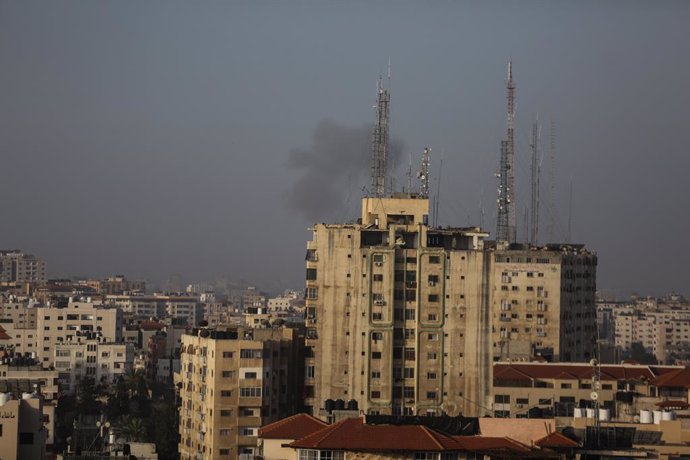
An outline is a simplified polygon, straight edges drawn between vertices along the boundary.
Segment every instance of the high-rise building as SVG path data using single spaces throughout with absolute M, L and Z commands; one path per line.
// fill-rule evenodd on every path
M 478 228 L 435 228 L 428 226 L 429 200 L 413 195 L 401 194 L 390 197 L 363 197 L 361 219 L 355 224 L 318 224 L 313 229 L 313 237 L 306 247 L 306 338 L 305 387 L 306 403 L 316 415 L 328 399 L 355 400 L 366 413 L 475 415 L 491 402 L 492 362 L 503 359 L 527 359 L 539 355 L 555 360 L 585 360 L 593 356 L 596 345 L 594 285 L 597 257 L 580 246 L 569 245 L 534 248 L 484 240 L 489 235 Z
M 44 283 L 46 280 L 46 262 L 30 254 L 26 254 L 19 250 L 0 250 L 0 282 L 25 283 Z
M 298 357 L 302 342 L 294 329 L 286 328 L 241 328 L 225 330 L 215 330 L 203 328 L 182 336 L 181 369 L 175 380 L 180 382 L 181 409 L 180 414 L 180 456 L 181 460 L 226 458 L 237 459 L 244 455 L 253 456 L 257 453 L 258 427 L 295 413 L 301 401 L 302 364 Z

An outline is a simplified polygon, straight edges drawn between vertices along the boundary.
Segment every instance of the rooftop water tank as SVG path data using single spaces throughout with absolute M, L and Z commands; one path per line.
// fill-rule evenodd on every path
M 662 412 L 658 410 L 654 410 L 653 413 L 653 418 L 654 424 L 660 424 Z
M 640 413 L 640 423 L 643 424 L 651 424 L 653 423 L 653 419 L 651 411 L 647 410 L 641 410 Z
M 611 413 L 610 409 L 604 408 L 600 408 L 599 411 L 599 420 L 605 422 L 606 422 L 610 421 Z
M 577 407 L 575 408 L 574 409 L 574 418 L 576 419 L 585 417 L 584 416 L 584 409 Z
M 4 406 L 10 399 L 10 394 L 8 393 L 0 393 L 0 406 Z

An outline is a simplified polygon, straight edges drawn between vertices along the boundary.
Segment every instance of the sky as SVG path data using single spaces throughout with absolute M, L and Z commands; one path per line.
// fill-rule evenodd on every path
M 654 296 L 674 291 L 690 295 L 688 175 L 690 160 L 686 131 L 690 125 L 690 30 L 690 1 L 616 1 L 246 1 L 0 1 L 0 248 L 20 248 L 47 260 L 49 276 L 105 276 L 118 273 L 157 281 L 177 273 L 190 282 L 221 277 L 242 279 L 273 290 L 303 287 L 305 248 L 313 222 L 345 222 L 358 216 L 359 200 L 369 182 L 369 133 L 373 122 L 377 80 L 391 62 L 391 125 L 396 183 L 402 187 L 410 160 L 417 171 L 423 147 L 431 147 L 432 188 L 439 196 L 440 225 L 482 225 L 494 234 L 499 143 L 505 136 L 505 83 L 507 62 L 512 59 L 516 86 L 516 196 L 519 238 L 529 197 L 529 132 L 537 113 L 542 126 L 541 242 L 566 241 L 570 219 L 571 241 L 585 244 L 599 254 L 598 287 L 623 298 L 633 291 Z M 551 155 L 551 123 L 555 125 L 555 153 Z

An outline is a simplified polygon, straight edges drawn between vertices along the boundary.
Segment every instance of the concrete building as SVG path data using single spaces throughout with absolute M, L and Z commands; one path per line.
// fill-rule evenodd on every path
M 2 435 L 0 435 L 0 458 L 10 460 L 18 460 L 31 459 L 42 460 L 46 458 L 46 440 L 47 432 L 44 426 L 43 402 L 40 396 L 36 396 L 31 393 L 23 393 L 19 399 L 8 393 L 1 393 L 0 398 L 0 428 Z
M 301 400 L 301 366 L 298 357 L 301 342 L 295 330 L 286 328 L 251 329 L 238 328 L 226 330 L 196 329 L 182 338 L 181 371 L 176 377 L 182 401 L 180 415 L 180 440 L 179 449 L 182 460 L 226 458 L 237 459 L 242 455 L 257 455 L 257 431 L 262 425 L 294 413 Z
M 46 282 L 46 262 L 30 254 L 26 254 L 19 250 L 0 250 L 0 282 L 25 283 L 35 283 L 37 284 Z
M 86 285 L 91 287 L 97 292 L 104 295 L 121 295 L 130 292 L 146 292 L 146 282 L 143 280 L 130 280 L 122 275 L 117 275 L 101 280 L 89 280 L 85 281 Z
M 4 302 L 1 295 L 0 298 L 0 320 L 10 320 L 16 329 L 36 329 L 36 303 L 27 299 L 21 300 L 12 297 Z
M 66 308 L 46 307 L 37 308 L 36 350 L 39 360 L 45 364 L 52 364 L 55 356 L 55 348 L 58 344 L 76 342 L 90 334 L 100 335 L 104 341 L 117 343 L 122 341 L 122 313 L 121 309 L 97 305 L 87 302 L 72 301 Z
M 550 246 L 542 248 L 504 247 L 484 240 L 489 235 L 478 228 L 433 228 L 428 225 L 429 201 L 412 195 L 399 195 L 389 198 L 363 198 L 361 219 L 355 224 L 319 224 L 314 227 L 312 240 L 307 243 L 305 307 L 307 346 L 305 392 L 307 405 L 316 416 L 328 399 L 355 400 L 366 413 L 418 415 L 446 413 L 476 415 L 481 407 L 491 403 L 492 362 L 503 359 L 527 359 L 539 355 L 555 360 L 586 360 L 595 354 L 596 338 L 594 294 L 597 257 L 580 246 Z
M 108 341 L 103 337 L 98 337 L 94 334 L 84 337 L 80 337 L 72 341 L 59 343 L 54 346 L 54 356 L 53 360 L 55 368 L 59 373 L 60 390 L 73 393 L 79 380 L 85 377 L 93 378 L 96 383 L 112 383 L 120 376 L 126 374 L 133 369 L 134 355 L 134 348 L 132 344 L 126 343 L 116 343 Z
M 203 320 L 204 308 L 196 296 L 169 294 L 161 294 L 157 293 L 152 295 L 108 295 L 106 301 L 109 305 L 121 308 L 125 313 L 138 318 L 168 318 L 176 320 L 192 326 L 198 325 L 199 321 Z

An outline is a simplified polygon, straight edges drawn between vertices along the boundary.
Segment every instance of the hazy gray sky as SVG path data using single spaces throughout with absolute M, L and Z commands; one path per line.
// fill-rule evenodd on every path
M 401 170 L 412 152 L 416 169 L 422 147 L 432 146 L 432 172 L 437 178 L 440 155 L 443 159 L 440 223 L 477 226 L 481 201 L 485 209 L 484 224 L 493 234 L 500 139 L 505 135 L 505 65 L 512 56 L 517 87 L 518 197 L 519 230 L 527 201 L 528 135 L 534 114 L 557 123 L 556 202 L 542 211 L 544 230 L 554 216 L 556 231 L 541 240 L 564 240 L 567 227 L 569 181 L 573 177 L 573 239 L 599 251 L 599 286 L 624 295 L 633 290 L 656 295 L 674 289 L 690 295 L 688 187 L 690 106 L 690 1 L 355 2 L 1 1 L 0 15 L 0 247 L 20 247 L 48 260 L 50 275 L 122 273 L 156 279 L 178 272 L 190 280 L 229 275 L 269 286 L 302 287 L 307 227 L 314 221 L 344 220 L 356 216 L 368 166 L 366 128 L 374 119 L 375 79 L 392 62 L 391 133 L 400 145 Z M 549 200 L 548 157 L 545 161 L 543 201 Z M 312 178 L 328 190 L 308 192 Z M 303 209 L 294 198 L 307 195 Z

